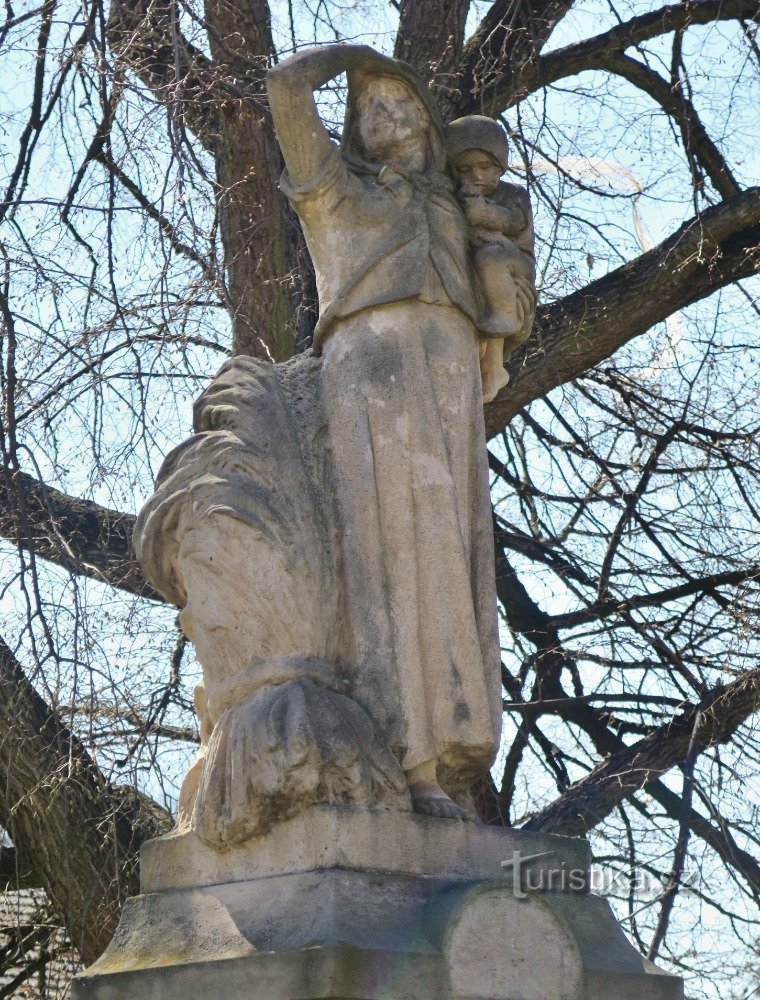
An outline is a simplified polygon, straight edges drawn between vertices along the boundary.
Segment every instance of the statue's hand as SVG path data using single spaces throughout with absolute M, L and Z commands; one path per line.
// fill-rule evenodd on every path
M 486 200 L 481 196 L 466 196 L 464 200 L 464 208 L 466 217 L 470 226 L 474 228 L 485 228 L 487 204 Z
M 307 48 L 285 58 L 267 71 L 267 85 L 270 95 L 279 86 L 308 88 L 311 92 L 340 74 L 360 66 L 369 65 L 378 61 L 378 54 L 372 47 L 364 44 L 351 44 L 339 42 Z
M 326 69 L 329 63 L 336 75 L 347 70 L 376 61 L 378 53 L 370 46 L 365 44 L 359 44 L 336 42 L 303 50 L 290 58 L 295 62 L 303 55 L 305 62 L 311 63 L 317 61 Z

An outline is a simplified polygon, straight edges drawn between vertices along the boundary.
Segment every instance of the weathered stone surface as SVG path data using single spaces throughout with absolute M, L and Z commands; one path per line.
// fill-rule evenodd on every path
M 195 436 L 171 453 L 160 470 L 155 493 L 139 516 L 135 539 L 138 556 L 156 589 L 183 607 L 180 622 L 193 643 L 205 677 L 195 696 L 202 741 L 201 753 L 182 787 L 179 814 L 179 828 L 192 829 L 210 845 L 220 847 L 264 834 L 274 823 L 318 802 L 410 809 L 410 800 L 402 770 L 363 709 L 347 695 L 348 684 L 336 668 L 338 592 L 325 512 L 323 474 L 314 452 L 320 433 L 315 384 L 307 362 L 278 368 L 246 357 L 227 362 L 194 406 Z M 296 420 L 309 417 L 308 431 L 301 435 Z
M 366 853 L 380 842 L 351 847 L 351 833 L 358 842 L 366 830 L 361 811 L 321 807 L 282 825 L 256 847 L 213 853 L 185 834 L 150 843 L 143 854 L 143 895 L 129 901 L 113 943 L 97 963 L 75 982 L 74 1000 L 120 1000 L 138 995 L 153 1000 L 191 1000 L 220 995 L 238 1000 L 552 1000 L 681 1000 L 681 982 L 646 963 L 625 939 L 604 900 L 577 889 L 546 891 L 524 891 L 500 865 L 518 849 L 525 858 L 535 856 L 531 884 L 548 859 L 561 871 L 588 860 L 587 844 L 562 838 L 525 835 L 412 815 L 383 814 L 379 824 L 389 849 L 372 864 Z M 184 872 L 231 855 L 229 867 L 209 873 L 204 887 L 179 887 Z M 320 835 L 319 847 L 308 847 L 308 835 Z M 257 865 L 256 870 L 243 879 L 243 864 Z M 336 845 L 329 849 L 323 835 L 332 833 Z M 438 834 L 444 843 L 430 853 Z
M 440 306 L 435 314 L 421 303 L 398 303 L 342 321 L 325 343 L 321 378 L 324 403 L 329 412 L 328 457 L 335 497 L 347 632 L 339 657 L 355 698 L 362 703 L 408 774 L 433 763 L 431 781 L 437 777 L 455 797 L 490 765 L 497 748 L 502 719 L 492 534 L 477 352 L 470 324 L 458 311 Z
M 265 834 L 275 825 L 317 803 L 350 803 L 379 808 L 412 809 L 402 769 L 388 748 L 376 740 L 370 718 L 354 701 L 311 681 L 299 662 L 294 668 L 304 674 L 293 680 L 267 685 L 227 708 L 218 720 L 210 738 L 190 824 L 192 832 L 212 847 L 239 843 Z
M 666 974 L 645 960 L 625 938 L 605 899 L 591 895 L 582 896 L 554 893 L 530 893 L 527 899 L 517 899 L 511 893 L 492 885 L 482 884 L 460 898 L 447 926 L 444 953 L 453 997 L 470 1000 L 640 1000 L 680 1000 L 684 993 L 680 978 Z M 496 940 L 483 929 L 488 928 Z
M 178 823 L 218 849 L 264 834 L 275 824 L 319 802 L 414 810 L 456 820 L 468 817 L 468 787 L 490 764 L 498 747 L 501 719 L 499 656 L 491 523 L 477 331 L 478 304 L 468 247 L 468 224 L 447 172 L 442 126 L 429 90 L 410 67 L 363 46 L 335 45 L 302 52 L 276 65 L 268 75 L 272 111 L 287 168 L 281 183 L 302 221 L 316 270 L 321 310 L 314 355 L 279 367 L 240 357 L 226 363 L 194 406 L 194 436 L 168 455 L 134 533 L 137 555 L 155 589 L 182 608 L 180 620 L 203 668 L 203 683 L 195 694 L 203 747 L 181 790 Z M 345 70 L 349 85 L 342 147 L 333 143 L 318 116 L 313 90 Z
M 276 827 L 262 840 L 221 852 L 209 848 L 191 833 L 174 833 L 146 844 L 141 850 L 141 891 L 149 894 L 171 889 L 209 886 L 270 876 L 337 869 L 427 877 L 445 876 L 450 881 L 485 880 L 511 882 L 513 868 L 502 868 L 502 862 L 510 862 L 516 851 L 524 858 L 536 854 L 541 855 L 524 865 L 533 886 L 542 882 L 550 889 L 549 872 L 560 870 L 581 872 L 581 887 L 586 887 L 590 856 L 587 841 L 548 835 L 525 834 L 517 830 L 441 821 L 433 818 L 386 811 L 315 807 Z
M 457 192 L 463 204 L 469 225 L 469 239 L 477 286 L 482 302 L 482 310 L 478 320 L 478 331 L 481 337 L 481 366 L 484 402 L 490 402 L 509 381 L 503 366 L 503 359 L 530 336 L 536 304 L 535 242 L 532 213 L 528 192 L 524 187 L 499 180 L 507 167 L 508 153 L 507 135 L 501 125 L 493 119 L 477 114 L 455 120 L 446 128 L 445 139 L 449 168 L 457 184 Z
M 458 819 L 468 784 L 492 762 L 500 727 L 499 653 L 496 620 L 491 521 L 476 323 L 478 314 L 464 214 L 447 173 L 442 126 L 429 91 L 409 66 L 357 45 L 334 45 L 303 51 L 271 68 L 267 78 L 271 109 L 286 166 L 281 185 L 299 215 L 315 268 L 321 308 L 314 349 L 322 356 L 320 392 L 326 427 L 326 460 L 341 600 L 341 624 L 338 660 L 353 697 L 363 705 L 406 773 L 415 810 Z M 341 148 L 333 143 L 318 114 L 313 91 L 345 71 L 349 83 Z

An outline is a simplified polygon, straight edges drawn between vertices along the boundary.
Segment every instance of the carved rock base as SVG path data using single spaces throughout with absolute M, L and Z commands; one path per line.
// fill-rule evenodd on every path
M 209 850 L 193 834 L 171 835 L 145 845 L 141 858 L 142 894 L 128 901 L 113 941 L 102 957 L 73 983 L 73 1000 L 196 1000 L 219 997 L 233 1000 L 682 1000 L 683 983 L 646 962 L 626 940 L 605 900 L 586 892 L 589 853 L 586 842 L 397 813 L 316 807 L 273 830 L 263 841 L 220 853 Z M 521 867 L 520 879 L 513 877 L 515 859 Z

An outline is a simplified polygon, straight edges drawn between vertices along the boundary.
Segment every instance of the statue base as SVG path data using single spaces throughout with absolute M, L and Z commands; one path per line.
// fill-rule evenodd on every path
M 590 853 L 585 841 L 398 813 L 317 806 L 274 829 L 265 839 L 217 854 L 191 834 L 175 834 L 147 843 L 141 851 L 141 895 L 127 901 L 113 941 L 97 962 L 73 981 L 73 1000 L 197 1000 L 223 996 L 227 1000 L 600 1000 L 682 1000 L 683 982 L 645 961 L 624 936 L 605 899 L 588 893 Z

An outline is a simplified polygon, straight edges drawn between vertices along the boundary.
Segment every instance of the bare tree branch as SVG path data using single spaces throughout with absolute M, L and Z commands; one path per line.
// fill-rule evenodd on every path
M 510 751 L 511 757 L 521 756 L 527 735 L 537 735 L 536 719 L 543 713 L 553 714 L 585 731 L 591 738 L 599 754 L 618 760 L 630 751 L 622 738 L 609 728 L 609 712 L 607 708 L 593 708 L 586 697 L 566 697 L 556 675 L 547 685 L 546 666 L 537 666 L 537 673 L 544 673 L 543 681 L 539 676 L 536 688 L 541 700 L 526 703 L 522 698 L 519 686 L 503 667 L 503 683 L 512 700 L 510 705 L 524 716 L 515 741 L 516 754 Z M 557 629 L 557 618 L 541 610 L 525 589 L 506 557 L 506 548 L 510 546 L 511 533 L 496 525 L 497 588 L 511 628 L 527 638 L 536 648 L 538 656 L 549 661 L 549 669 L 562 666 L 565 661 Z M 691 830 L 711 847 L 727 865 L 742 876 L 753 893 L 760 897 L 760 864 L 748 853 L 737 845 L 726 824 L 722 821 L 716 825 L 691 807 L 688 818 Z M 479 814 L 487 823 L 508 824 L 510 804 L 513 790 L 507 770 L 511 760 L 508 754 L 501 790 L 497 790 L 491 779 L 480 783 L 477 789 Z M 684 813 L 682 799 L 659 780 L 651 780 L 643 787 L 675 821 L 680 821 Z M 614 696 L 600 694 L 598 698 L 607 704 L 616 700 Z M 658 731 L 667 734 L 670 727 L 663 727 Z M 555 806 L 565 800 L 563 795 Z M 572 787 L 566 794 L 574 794 Z
M 691 830 L 713 849 L 729 868 L 736 870 L 743 878 L 755 896 L 760 900 L 760 863 L 737 844 L 727 824 L 719 816 L 717 825 L 691 807 L 688 819 Z M 557 714 L 567 721 L 577 725 L 589 735 L 600 753 L 613 755 L 627 750 L 624 741 L 610 730 L 603 720 L 600 712 L 585 705 L 572 705 L 573 699 L 566 699 L 564 704 L 558 707 Z M 673 820 L 680 822 L 683 815 L 683 803 L 681 797 L 669 788 L 660 780 L 654 780 L 646 785 L 643 790 L 659 803 Z
M 33 548 L 36 554 L 66 568 L 72 572 L 102 581 L 133 594 L 162 601 L 145 580 L 130 546 L 135 517 L 58 492 L 23 472 L 10 476 L 0 476 L 0 536 L 27 550 Z M 32 538 L 27 538 L 27 531 L 19 515 L 18 494 L 23 491 L 28 523 L 32 532 Z
M 92 962 L 103 950 L 114 932 L 122 899 L 138 889 L 137 852 L 142 841 L 165 831 L 170 819 L 156 805 L 132 788 L 118 789 L 109 784 L 78 739 L 61 722 L 32 687 L 8 646 L 0 639 L 0 778 L 4 792 L 0 805 L 2 823 L 39 878 L 59 914 L 65 919 L 69 936 L 85 962 Z M 45 815 L 45 837 L 40 837 L 40 815 Z
M 213 85 L 214 72 L 211 62 L 182 36 L 178 26 L 176 12 L 172 4 L 163 0 L 113 0 L 110 7 L 108 38 L 112 48 L 147 87 L 153 91 L 157 99 L 171 108 L 179 118 L 193 131 L 207 151 L 214 152 L 218 133 L 218 96 Z
M 697 753 L 729 739 L 735 732 L 760 706 L 760 669 L 754 669 L 742 675 L 728 686 L 719 686 L 710 691 L 700 702 L 635 744 L 620 751 L 599 765 L 588 775 L 574 785 L 559 799 L 528 820 L 522 829 L 580 836 L 598 824 L 622 801 L 672 768 L 684 762 L 691 748 Z
M 633 18 L 616 26 L 608 31 L 577 43 L 557 49 L 532 61 L 525 61 L 513 72 L 493 81 L 490 99 L 500 112 L 512 106 L 534 91 L 585 71 L 605 68 L 606 60 L 613 54 L 622 53 L 630 47 L 671 32 L 684 30 L 695 25 L 704 25 L 716 21 L 739 20 L 755 21 L 760 14 L 760 6 L 756 0 L 695 0 L 691 2 L 666 5 L 657 10 Z
M 198 266 L 212 287 L 219 285 L 219 280 L 211 261 L 204 257 L 193 247 L 182 240 L 171 223 L 144 194 L 140 188 L 105 151 L 101 151 L 97 157 L 98 161 L 109 171 L 132 196 L 148 217 L 152 219 L 158 226 L 161 232 L 175 251 L 186 257 Z
M 498 107 L 495 99 L 494 84 L 505 79 L 515 80 L 524 67 L 534 64 L 538 54 L 556 26 L 573 5 L 574 0 L 539 0 L 531 4 L 515 3 L 510 0 L 496 0 L 464 47 L 459 69 L 459 89 L 451 105 L 451 116 L 475 112 L 494 115 L 504 108 Z
M 661 106 L 665 112 L 677 122 L 682 134 L 687 156 L 701 167 L 709 177 L 715 190 L 726 200 L 740 194 L 740 189 L 727 163 L 703 125 L 693 105 L 683 93 L 681 88 L 675 89 L 656 72 L 641 62 L 621 53 L 610 53 L 604 59 L 602 67 L 623 78 L 647 94 Z
M 724 820 L 717 826 L 695 810 L 691 809 L 688 820 L 691 830 L 713 849 L 729 868 L 736 870 L 744 879 L 757 899 L 760 900 L 760 864 L 746 851 L 739 847 Z M 672 819 L 678 820 L 683 813 L 682 799 L 659 780 L 646 786 L 646 790 L 666 811 Z
M 683 225 L 663 243 L 563 299 L 539 309 L 532 339 L 509 359 L 510 382 L 493 403 L 486 405 L 486 426 L 489 437 L 505 427 L 520 409 L 559 385 L 572 380 L 610 356 L 623 345 L 682 308 L 709 295 L 725 285 L 756 273 L 760 268 L 760 188 L 752 188 L 733 198 L 713 207 Z
M 593 621 L 599 621 L 616 614 L 623 614 L 633 609 L 645 607 L 660 607 L 673 601 L 697 594 L 714 592 L 718 587 L 734 586 L 747 581 L 757 581 L 760 576 L 760 566 L 750 566 L 742 569 L 713 574 L 686 582 L 677 586 L 653 593 L 636 595 L 623 599 L 609 599 L 596 602 L 583 609 L 551 616 L 551 622 L 558 629 L 570 628 Z

